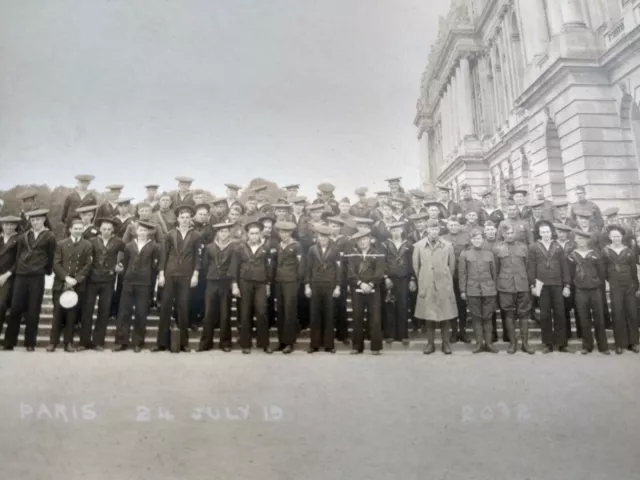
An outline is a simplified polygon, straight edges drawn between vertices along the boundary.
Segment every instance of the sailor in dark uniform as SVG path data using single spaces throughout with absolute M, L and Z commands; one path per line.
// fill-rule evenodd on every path
M 517 207 L 518 213 L 518 218 L 523 220 L 527 220 L 531 215 L 531 210 L 527 204 L 528 191 L 524 189 L 514 189 L 511 193 L 511 199 Z
M 107 191 L 105 195 L 106 201 L 100 206 L 96 212 L 96 218 L 111 218 L 115 216 L 118 212 L 117 205 L 117 200 L 119 197 L 123 188 L 123 185 L 117 185 L 115 184 L 106 186 Z
M 195 208 L 195 202 L 193 194 L 190 190 L 192 184 L 194 180 L 192 177 L 179 176 L 174 178 L 178 183 L 178 192 L 177 192 L 171 196 L 172 200 L 172 208 L 176 208 L 179 206 L 188 204 Z
M 155 184 L 149 184 L 145 186 L 146 192 L 146 201 L 150 206 L 153 212 L 157 212 L 160 208 L 158 194 L 159 185 Z
M 291 202 L 293 198 L 297 197 L 298 195 L 300 185 L 298 184 L 290 184 L 282 187 L 286 192 L 286 201 Z
M 28 217 L 27 213 L 34 210 L 38 208 L 36 202 L 37 192 L 33 190 L 28 190 L 17 196 L 19 197 L 17 198 L 22 201 L 21 214 L 20 212 L 21 222 L 21 228 L 23 232 L 31 228 L 31 224 Z M 45 216 L 45 222 L 44 226 L 49 230 L 53 231 L 53 229 L 48 217 L 49 216 Z
M 505 218 L 505 216 L 501 209 L 495 207 L 494 202 L 494 189 L 485 189 L 478 194 L 481 198 L 483 203 L 483 211 L 485 222 L 490 219 L 495 225 L 497 229 L 500 224 Z
M 426 194 L 420 190 L 416 189 L 409 190 L 411 205 L 405 209 L 404 214 L 408 217 L 415 214 L 426 212 L 425 206 L 423 205 Z
M 62 223 L 66 225 L 64 230 L 68 230 L 70 220 L 75 217 L 76 208 L 91 205 L 97 205 L 97 200 L 94 194 L 88 191 L 88 187 L 95 177 L 92 175 L 80 174 L 75 177 L 78 183 L 77 186 L 72 193 L 67 196 L 64 203 L 61 219 Z
M 5 323 L 6 313 L 9 307 L 14 283 L 17 257 L 18 237 L 21 219 L 16 216 L 5 216 L 0 218 L 0 225 L 2 228 L 2 233 L 0 236 L 0 334 L 1 334 Z
M 358 198 L 357 202 L 353 204 L 350 208 L 349 213 L 355 217 L 367 217 L 370 215 L 371 209 L 366 199 L 366 195 L 368 190 L 366 187 L 360 187 L 355 190 L 355 193 Z
M 317 186 L 319 193 L 319 197 L 312 203 L 323 205 L 326 213 L 332 216 L 336 216 L 339 212 L 338 203 L 335 199 L 333 193 L 335 188 L 332 184 L 328 183 L 322 183 Z
M 82 238 L 88 240 L 95 237 L 99 234 L 99 230 L 94 224 L 94 216 L 96 211 L 98 207 L 97 205 L 89 205 L 76 208 L 75 212 L 78 216 L 82 222 L 83 230 Z
M 463 219 L 462 218 L 462 210 L 461 206 L 450 198 L 451 188 L 441 183 L 436 183 L 436 189 L 437 199 L 440 203 L 444 205 L 445 211 L 442 218 L 447 219 L 453 215 L 458 216 L 459 220 Z

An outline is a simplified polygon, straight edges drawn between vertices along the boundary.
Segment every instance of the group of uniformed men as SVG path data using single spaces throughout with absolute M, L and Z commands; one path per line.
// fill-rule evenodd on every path
M 515 322 L 519 322 L 522 351 L 534 353 L 528 342 L 529 320 L 537 304 L 544 352 L 567 351 L 571 333 L 570 312 L 574 311 L 577 335 L 582 338 L 582 354 L 592 352 L 595 340 L 600 353 L 609 354 L 605 329 L 613 326 L 616 354 L 628 349 L 638 354 L 636 242 L 632 234 L 619 225 L 617 208 L 603 211 L 585 197 L 585 188 L 577 188 L 577 203 L 547 201 L 539 185 L 531 202 L 526 190 L 513 190 L 505 212 L 494 206 L 494 191 L 484 190 L 476 200 L 469 185 L 461 185 L 461 200 L 453 201 L 449 187 L 438 184 L 433 195 L 416 189 L 404 192 L 399 178 L 388 178 L 389 191 L 377 192 L 374 202 L 367 198 L 367 188 L 356 189 L 357 201 L 352 204 L 348 198 L 336 201 L 333 184 L 320 183 L 318 197 L 311 202 L 298 194 L 298 185 L 283 186 L 288 195 L 272 204 L 267 201 L 265 184 L 254 188 L 243 203 L 237 198 L 241 187 L 226 183 L 226 196 L 206 203 L 204 191 L 191 190 L 193 179 L 179 176 L 176 194 L 158 193 L 158 185 L 147 185 L 147 199 L 130 212 L 132 199 L 120 197 L 122 185 L 110 185 L 103 204 L 89 191 L 92 175 L 77 175 L 78 186 L 65 202 L 61 220 L 65 226 L 65 238 L 57 240 L 51 230 L 47 209 L 36 208 L 34 192 L 25 192 L 21 215 L 0 217 L 0 331 L 8 315 L 3 348 L 11 351 L 16 345 L 21 322 L 25 322 L 24 344 L 28 352 L 35 349 L 46 275 L 54 274 L 53 293 L 54 315 L 48 351 L 56 351 L 62 333 L 64 350 L 104 349 L 108 320 L 116 319 L 116 351 L 144 347 L 148 310 L 158 306 L 160 320 L 154 352 L 170 349 L 172 319 L 176 319 L 180 351 L 189 351 L 189 329 L 202 329 L 198 351 L 213 349 L 214 329 L 219 328 L 219 347 L 227 353 L 232 347 L 231 311 L 234 297 L 238 321 L 238 342 L 244 354 L 251 351 L 254 326 L 257 347 L 270 354 L 269 327 L 277 326 L 279 352 L 292 353 L 300 329 L 310 328 L 309 354 L 322 350 L 334 353 L 336 340 L 351 344 L 353 354 L 363 353 L 365 337 L 369 337 L 372 354 L 382 353 L 383 341 L 409 343 L 409 322 L 427 333 L 426 355 L 435 352 L 435 326 L 442 327 L 442 352 L 451 354 L 451 342 L 471 342 L 466 333 L 467 311 L 471 314 L 476 345 L 473 351 L 497 353 L 496 312 L 500 314 L 508 353 L 515 353 L 519 345 Z M 70 289 L 78 295 L 75 306 L 61 305 L 61 295 Z M 352 296 L 351 336 L 347 311 L 347 295 Z M 610 316 L 604 282 L 609 282 L 612 307 Z

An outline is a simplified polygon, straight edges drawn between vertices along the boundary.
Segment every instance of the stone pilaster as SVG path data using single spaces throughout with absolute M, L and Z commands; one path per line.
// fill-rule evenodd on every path
M 462 117 L 461 127 L 462 139 L 474 135 L 473 110 L 474 101 L 472 96 L 470 64 L 468 58 L 464 57 L 460 61 L 459 73 L 461 82 L 461 91 L 460 97 Z
M 547 45 L 549 38 L 549 33 L 543 0 L 518 0 L 517 4 L 523 30 L 523 35 L 525 46 L 526 61 L 528 65 L 537 57 L 545 53 L 547 49 Z

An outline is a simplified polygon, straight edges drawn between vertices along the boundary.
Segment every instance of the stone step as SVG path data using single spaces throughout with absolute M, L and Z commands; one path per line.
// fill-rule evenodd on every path
M 422 338 L 412 339 L 410 345 L 406 347 L 399 342 L 395 342 L 391 345 L 384 343 L 384 351 L 403 352 L 421 352 L 427 344 L 426 339 Z M 452 351 L 457 352 L 465 352 L 470 353 L 473 348 L 473 344 L 466 344 L 459 342 L 451 344 Z M 39 335 L 37 338 L 37 348 L 42 349 L 46 348 L 49 344 L 49 336 Z M 580 350 L 582 345 L 580 339 L 570 339 L 569 344 L 569 349 L 576 353 Z M 298 341 L 296 345 L 297 350 L 305 351 L 309 346 L 309 340 L 303 338 Z M 541 351 L 543 347 L 539 339 L 530 339 L 529 346 L 537 351 Z M 347 351 L 351 349 L 350 345 L 339 342 L 335 342 L 336 349 L 340 351 Z M 493 345 L 503 353 L 507 350 L 509 344 L 499 341 Z M 189 345 L 191 349 L 195 351 L 198 347 L 199 342 L 199 338 L 189 338 Z M 105 346 L 106 349 L 112 349 L 115 345 L 114 338 L 111 336 L 106 339 Z M 148 337 L 144 348 L 147 349 L 155 345 L 155 338 L 152 339 Z M 277 346 L 277 339 L 272 336 L 270 343 L 273 349 Z M 437 352 L 440 352 L 441 341 L 437 338 L 436 342 Z M 239 347 L 234 336 L 233 349 L 238 351 Z M 22 334 L 18 344 L 17 350 L 22 350 Z M 370 349 L 369 341 L 365 341 L 365 345 L 366 351 Z M 612 338 L 608 342 L 611 349 L 614 347 Z M 218 349 L 218 340 L 216 337 L 214 345 L 215 349 Z M 62 347 L 57 350 L 63 352 Z M 7 352 L 0 351 L 0 355 Z M 77 346 L 77 338 L 75 343 Z
M 147 318 L 147 329 L 157 329 L 160 320 L 157 311 L 152 310 L 152 312 Z M 39 328 L 49 328 L 53 321 L 53 315 L 51 311 L 47 313 L 42 313 L 40 316 Z M 539 324 L 533 320 L 528 320 L 530 334 L 540 330 Z M 236 317 L 232 314 L 231 323 L 232 330 L 236 328 L 238 322 Z M 116 319 L 110 319 L 108 326 L 108 328 L 115 328 L 116 323 Z M 471 320 L 467 319 L 467 330 L 472 333 L 473 331 Z M 502 326 L 500 317 L 498 316 L 497 322 L 498 332 L 502 332 Z M 410 318 L 409 323 L 409 331 L 413 330 L 413 322 Z M 575 321 L 572 315 L 572 331 L 575 331 Z M 349 325 L 353 321 L 352 317 L 348 317 Z M 515 329 L 519 329 L 518 323 Z

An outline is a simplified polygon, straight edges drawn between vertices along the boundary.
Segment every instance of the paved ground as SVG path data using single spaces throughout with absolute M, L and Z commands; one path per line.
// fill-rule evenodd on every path
M 552 354 L 548 356 L 468 354 L 423 356 L 415 353 L 389 353 L 379 357 L 297 353 L 291 356 L 216 352 L 209 354 L 96 353 L 0 352 L 0 457 L 4 479 L 225 479 L 418 479 L 477 480 L 640 479 L 640 356 L 629 354 L 618 356 Z

